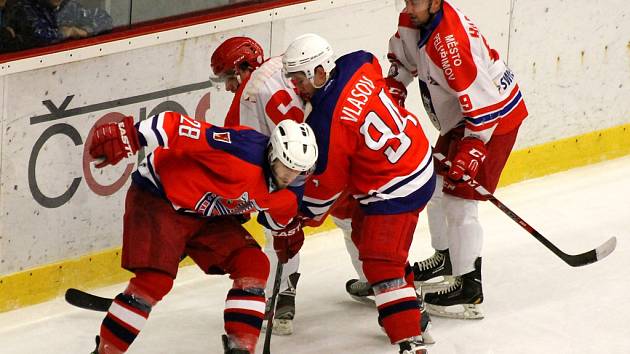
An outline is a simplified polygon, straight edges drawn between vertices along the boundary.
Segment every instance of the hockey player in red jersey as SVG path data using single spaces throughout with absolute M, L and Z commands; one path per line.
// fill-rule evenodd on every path
M 211 57 L 211 67 L 216 81 L 224 82 L 226 90 L 235 93 L 225 121 L 225 127 L 244 125 L 252 128 L 265 135 L 270 135 L 278 123 L 287 119 L 299 122 L 304 122 L 305 103 L 296 93 L 294 87 L 282 73 L 282 64 L 281 57 L 274 57 L 264 60 L 263 48 L 252 38 L 239 36 L 230 38 L 221 43 L 214 51 Z M 281 284 L 273 320 L 273 334 L 288 335 L 293 334 L 293 320 L 295 316 L 295 302 L 296 290 L 299 278 L 299 253 L 284 262 Z M 264 250 L 269 259 L 271 269 L 275 269 L 279 258 L 273 248 L 273 231 L 265 229 L 266 240 Z M 268 298 L 272 294 L 274 279 L 270 276 L 265 290 Z
M 281 122 L 269 138 L 246 127 L 225 128 L 198 121 L 174 112 L 164 112 L 134 125 L 132 117 L 95 127 L 89 153 L 95 158 L 104 158 L 97 168 L 114 165 L 124 158 L 133 156 L 143 145 L 148 153 L 132 176 L 132 183 L 126 195 L 123 231 L 122 267 L 135 273 L 126 289 L 115 298 L 102 324 L 94 354 L 117 354 L 126 352 L 143 327 L 152 309 L 170 290 L 177 273 L 180 256 L 186 252 L 207 274 L 229 274 L 233 284 L 227 295 L 224 312 L 225 332 L 223 339 L 226 354 L 253 354 L 258 339 L 265 311 L 264 289 L 269 273 L 269 263 L 257 243 L 243 227 L 240 218 L 243 214 L 259 211 L 259 222 L 272 229 L 281 229 L 291 223 L 297 212 L 303 189 L 304 178 L 297 176 L 311 169 L 317 157 L 317 147 L 311 127 L 291 121 Z M 294 241 L 285 233 L 274 240 L 280 256 L 288 257 L 286 246 Z
M 527 116 L 527 110 L 514 74 L 501 59 L 497 51 L 491 48 L 474 23 L 447 0 L 407 0 L 405 10 L 400 14 L 398 30 L 389 42 L 390 80 L 395 79 L 401 93 L 406 91 L 406 86 L 417 76 L 425 109 L 440 135 L 434 149 L 447 157 L 452 163 L 452 167 L 438 166 L 438 186 L 427 209 L 434 253 L 432 257 L 414 265 L 415 281 L 423 282 L 439 276 L 453 276 L 446 283 L 423 283 L 423 292 L 432 291 L 425 296 L 427 310 L 433 314 L 459 318 L 483 318 L 478 306 L 483 300 L 481 268 L 482 228 L 478 218 L 477 203 L 484 199 L 462 180 L 462 175 L 469 175 L 492 193 L 496 188 L 502 170 L 512 149 L 521 123 Z
M 435 187 L 435 178 L 430 146 L 416 117 L 394 102 L 387 89 L 376 57 L 364 51 L 358 51 L 343 56 L 335 61 L 332 49 L 326 40 L 314 34 L 307 34 L 294 39 L 283 56 L 284 71 L 293 81 L 302 97 L 310 101 L 313 109 L 305 121 L 313 128 L 320 152 L 314 173 L 307 181 L 301 211 L 306 217 L 317 218 L 325 214 L 337 198 L 345 191 L 360 203 L 352 218 L 352 238 L 357 246 L 363 270 L 374 291 L 379 319 L 392 344 L 399 344 L 399 353 L 415 354 L 426 353 L 421 334 L 420 321 L 421 313 L 413 283 L 413 273 L 407 259 L 419 213 L 429 200 Z

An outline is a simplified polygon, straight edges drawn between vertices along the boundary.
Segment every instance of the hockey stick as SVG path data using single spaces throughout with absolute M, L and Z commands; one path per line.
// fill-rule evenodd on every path
M 507 215 L 546 247 L 570 266 L 575 267 L 587 265 L 599 261 L 613 252 L 616 246 L 616 237 L 612 237 L 597 248 L 591 250 L 580 254 L 572 255 L 566 253 L 562 251 L 530 225 L 500 201 L 491 193 L 476 181 L 467 175 L 463 175 L 463 180 L 471 185 L 477 193 L 484 197 Z M 443 154 L 435 152 L 433 155 L 438 161 L 450 167 L 451 164 Z
M 78 289 L 74 288 L 68 288 L 65 293 L 65 300 L 71 305 L 81 308 L 93 311 L 104 312 L 108 311 L 113 299 L 111 298 L 100 297 Z M 188 256 L 184 252 L 180 257 L 180 262 L 184 260 Z
M 106 312 L 108 311 L 113 299 L 109 298 L 100 297 L 83 291 L 75 288 L 68 288 L 65 293 L 65 300 L 70 304 L 77 307 L 93 311 Z
M 263 354 L 271 354 L 270 349 L 270 342 L 273 326 L 273 319 L 275 310 L 276 300 L 278 295 L 280 291 L 280 286 L 283 268 L 284 264 L 278 261 L 274 280 L 274 284 L 273 293 L 270 301 L 267 324 L 264 343 L 263 348 Z

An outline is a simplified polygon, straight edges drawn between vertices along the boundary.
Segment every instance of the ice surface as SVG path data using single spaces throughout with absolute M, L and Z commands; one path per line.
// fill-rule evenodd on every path
M 480 206 L 480 217 L 485 228 L 484 261 L 484 320 L 433 319 L 433 336 L 438 342 L 429 347 L 430 354 L 536 354 L 540 353 L 567 354 L 630 354 L 630 276 L 630 156 L 513 185 L 499 190 L 496 196 L 566 253 L 579 253 L 595 248 L 613 235 L 618 239 L 617 249 L 607 258 L 597 263 L 578 268 L 568 266 L 492 205 L 486 202 Z M 352 301 L 345 293 L 344 286 L 347 279 L 354 277 L 352 265 L 347 257 L 340 230 L 309 237 L 304 245 L 294 335 L 285 337 L 272 336 L 272 353 L 277 354 L 343 353 L 352 354 L 397 354 L 377 325 L 375 308 Z M 193 266 L 181 270 L 174 289 L 153 311 L 146 327 L 127 353 L 176 354 L 222 354 L 220 336 L 223 332 L 222 312 L 225 295 L 231 283 L 227 277 L 205 276 Z M 104 314 L 72 308 L 60 299 L 0 315 L 0 354 L 34 353 L 90 353 Z M 411 260 L 420 260 L 432 254 L 425 215 L 420 220 L 411 252 Z M 123 289 L 124 283 L 95 291 L 102 296 L 113 296 Z M 262 352 L 262 335 L 257 353 Z

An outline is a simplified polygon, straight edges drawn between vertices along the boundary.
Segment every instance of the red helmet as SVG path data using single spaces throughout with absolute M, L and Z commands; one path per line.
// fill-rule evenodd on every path
M 254 69 L 263 64 L 263 49 L 257 42 L 250 38 L 246 37 L 233 37 L 228 39 L 218 46 L 211 57 L 211 68 L 216 76 L 220 76 L 233 69 L 245 64 Z

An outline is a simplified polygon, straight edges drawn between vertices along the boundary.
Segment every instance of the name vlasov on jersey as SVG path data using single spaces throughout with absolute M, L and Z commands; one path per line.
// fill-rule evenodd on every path
M 367 102 L 369 97 L 371 96 L 374 91 L 375 87 L 374 83 L 370 79 L 363 75 L 362 75 L 350 92 L 351 96 L 348 97 L 342 108 L 342 114 L 341 119 L 357 122 L 362 113 L 363 107 Z

